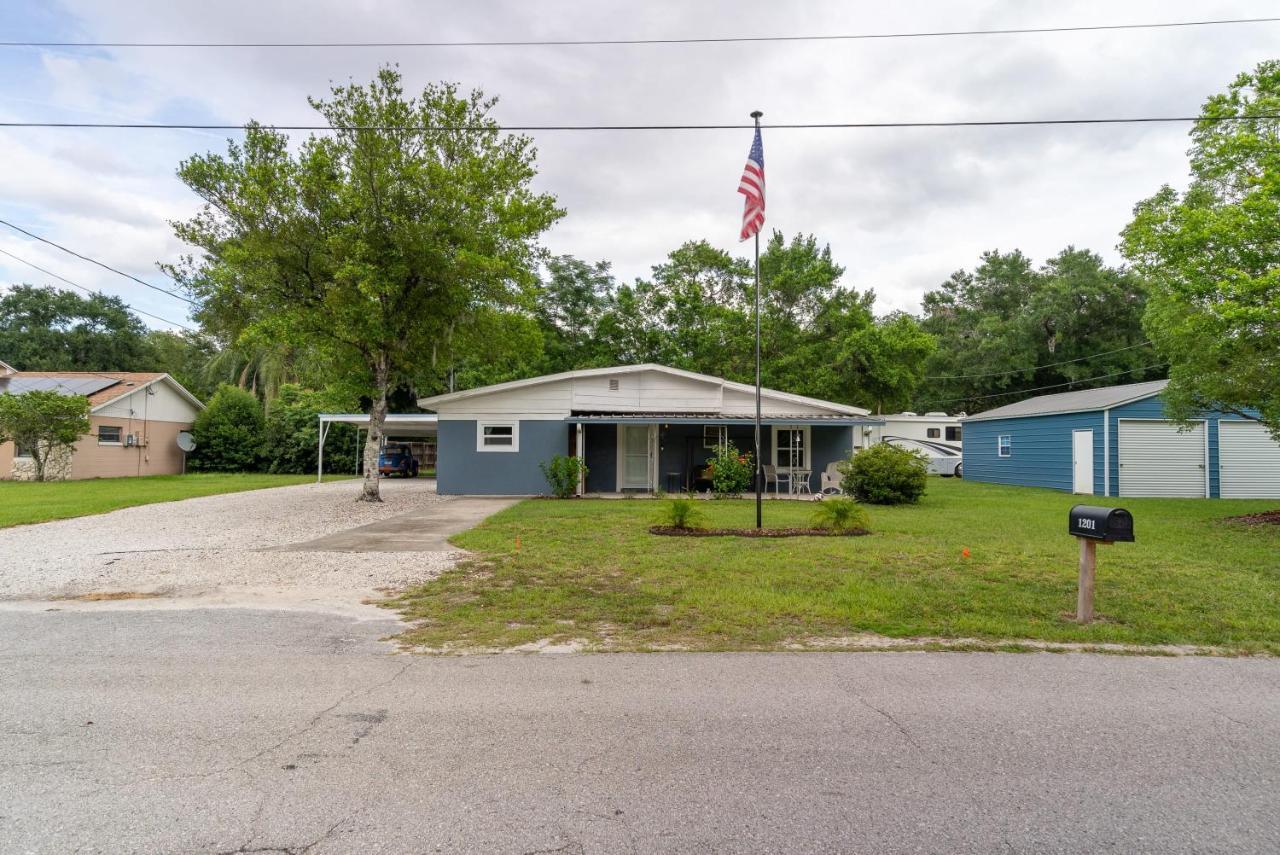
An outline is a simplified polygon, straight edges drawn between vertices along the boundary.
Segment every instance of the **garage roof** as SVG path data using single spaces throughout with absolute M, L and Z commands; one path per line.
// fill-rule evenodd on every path
M 1162 392 L 1168 384 L 1167 380 L 1152 381 L 1038 396 L 987 411 L 964 419 L 965 422 L 1102 410 L 1152 396 Z

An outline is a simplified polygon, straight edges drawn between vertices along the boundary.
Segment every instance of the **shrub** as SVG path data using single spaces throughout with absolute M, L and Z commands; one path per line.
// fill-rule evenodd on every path
M 341 400 L 325 392 L 307 390 L 295 384 L 284 384 L 268 408 L 265 419 L 262 455 L 267 470 L 273 473 L 312 473 L 317 470 L 318 413 L 350 411 L 354 402 Z M 356 429 L 352 424 L 331 423 L 327 432 L 324 467 L 326 473 L 354 473 L 360 449 L 355 449 Z
M 844 476 L 841 483 L 844 492 L 863 502 L 875 504 L 917 503 L 926 490 L 928 460 L 923 454 L 886 443 L 882 443 L 858 452 L 849 460 L 842 463 L 839 468 Z
M 188 459 L 188 469 L 195 471 L 252 471 L 258 468 L 263 439 L 264 418 L 260 404 L 254 394 L 230 385 L 222 385 L 217 389 L 204 410 L 197 417 L 191 430 L 197 446 Z
M 554 496 L 563 499 L 572 497 L 577 491 L 580 478 L 585 478 L 588 472 L 587 468 L 579 457 L 568 457 L 561 455 L 556 455 L 549 461 L 545 461 L 539 464 L 541 470 L 549 485 Z
M 748 453 L 740 453 L 731 442 L 717 447 L 716 453 L 707 465 L 710 471 L 713 491 L 717 497 L 738 496 L 751 486 L 754 470 L 752 455 Z
M 869 517 L 865 509 L 852 499 L 848 497 L 835 496 L 816 503 L 812 517 L 813 527 L 839 533 L 857 530 L 869 530 Z
M 695 500 L 688 498 L 673 498 L 668 504 L 665 510 L 663 520 L 664 524 L 680 529 L 698 528 L 703 516 L 701 511 L 698 507 Z
M 44 481 L 49 476 L 48 465 L 60 458 L 68 460 L 77 440 L 90 430 L 88 398 L 77 395 L 65 395 L 52 391 L 35 390 L 20 394 L 0 394 L 0 443 L 14 441 L 16 450 L 20 448 L 26 450 L 33 459 L 35 481 Z

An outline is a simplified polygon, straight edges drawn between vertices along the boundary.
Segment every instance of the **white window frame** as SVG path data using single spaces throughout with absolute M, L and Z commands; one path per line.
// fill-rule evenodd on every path
M 808 470 L 812 471 L 812 444 L 811 427 L 807 425 L 772 425 L 771 461 L 780 471 L 790 471 L 795 468 Z M 779 448 L 779 432 L 791 430 L 799 430 L 803 432 L 803 456 L 802 465 L 798 467 L 782 466 L 777 464 Z
M 997 435 L 997 454 L 998 458 L 1007 459 L 1012 457 L 1012 435 L 1009 434 Z
M 476 447 L 477 452 L 486 453 L 510 453 L 519 451 L 519 422 L 508 420 L 477 420 Z M 485 428 L 502 427 L 511 428 L 511 445 L 485 445 Z
M 97 439 L 98 445 L 119 446 L 124 445 L 124 438 L 123 427 L 112 425 L 98 425 Z M 104 440 L 101 433 L 104 428 L 117 430 L 119 439 L 113 440 Z
M 728 444 L 728 425 L 703 425 L 703 449 L 713 449 L 722 447 Z M 715 430 L 716 438 L 708 442 L 708 430 Z

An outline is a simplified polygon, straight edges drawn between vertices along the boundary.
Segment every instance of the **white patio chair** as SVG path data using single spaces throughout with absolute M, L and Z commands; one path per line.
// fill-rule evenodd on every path
M 762 466 L 764 477 L 764 491 L 767 492 L 770 484 L 772 484 L 776 495 L 781 493 L 781 482 L 785 482 L 787 487 L 787 492 L 791 493 L 791 478 L 790 473 L 785 471 L 779 472 L 775 465 L 766 464 Z
M 820 491 L 823 494 L 843 494 L 841 484 L 843 477 L 837 467 L 843 461 L 833 461 L 826 466 L 821 474 Z

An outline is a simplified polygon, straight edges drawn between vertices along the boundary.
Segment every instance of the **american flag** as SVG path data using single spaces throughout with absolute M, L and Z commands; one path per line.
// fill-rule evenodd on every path
M 765 180 L 762 141 L 759 127 L 757 127 L 745 168 L 737 191 L 745 196 L 744 212 L 740 240 L 744 241 L 759 232 L 765 221 Z

